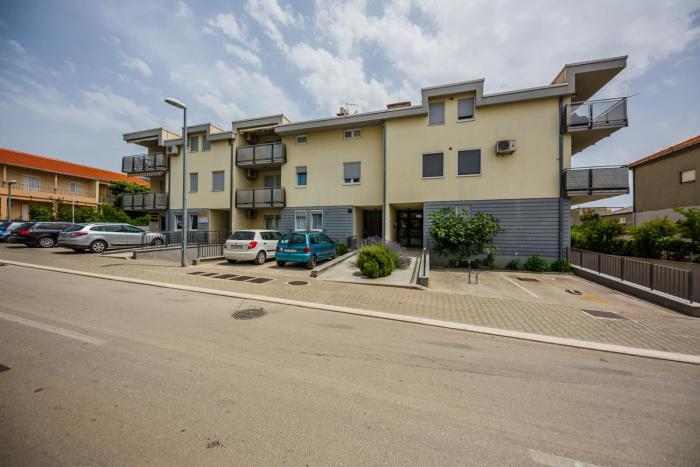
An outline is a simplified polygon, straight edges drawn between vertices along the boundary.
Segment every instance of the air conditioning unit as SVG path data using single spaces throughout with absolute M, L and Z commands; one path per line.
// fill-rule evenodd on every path
M 246 212 L 246 218 L 251 219 L 253 219 L 257 217 L 257 209 L 248 209 Z
M 167 150 L 167 154 L 171 155 L 175 155 L 178 154 L 179 151 L 178 146 L 172 145 L 174 146 L 168 146 Z
M 516 149 L 516 140 L 499 140 L 496 144 L 496 154 L 512 154 Z
M 255 180 L 257 177 L 257 171 L 254 169 L 246 169 L 246 178 L 247 178 L 251 180 Z

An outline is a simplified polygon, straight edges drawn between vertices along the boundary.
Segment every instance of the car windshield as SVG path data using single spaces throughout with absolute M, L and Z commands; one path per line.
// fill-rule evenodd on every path
M 78 231 L 84 228 L 84 226 L 82 225 L 72 225 L 65 229 L 64 232 L 71 232 Z
M 235 231 L 229 238 L 229 240 L 253 240 L 255 237 L 255 232 L 249 231 Z
M 12 223 L 9 221 L 3 221 L 1 222 L 0 223 L 0 230 L 2 230 L 9 226 Z
M 300 234 L 285 234 L 280 237 L 279 241 L 283 243 L 287 243 L 291 245 L 294 244 L 306 244 L 306 239 L 304 235 Z

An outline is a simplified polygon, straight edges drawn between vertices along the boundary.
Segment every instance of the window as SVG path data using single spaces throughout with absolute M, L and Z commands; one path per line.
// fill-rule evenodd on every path
M 38 192 L 40 188 L 40 177 L 32 175 L 22 175 L 22 180 L 21 185 L 19 188 L 26 191 L 33 191 Z
M 321 243 L 319 241 L 318 235 L 314 234 L 313 234 L 309 236 L 310 242 L 310 244 L 317 244 Z
M 197 152 L 198 148 L 199 136 L 189 136 L 189 143 L 190 151 L 193 152 Z
M 203 135 L 202 138 L 202 149 L 203 151 L 207 151 L 211 150 L 211 144 L 209 140 L 207 135 Z
M 265 225 L 265 229 L 278 231 L 280 228 L 281 216 L 279 215 L 265 215 L 264 217 Z
M 198 173 L 190 173 L 189 188 L 189 192 L 194 193 L 198 192 Z
M 329 244 L 334 242 L 327 236 L 328 235 L 323 234 L 319 234 L 319 236 L 321 240 L 322 243 Z
M 361 171 L 361 162 L 351 162 L 343 164 L 344 170 L 344 184 L 356 184 L 360 183 Z
M 320 231 L 323 229 L 323 211 L 311 211 L 311 230 Z
M 176 225 L 176 229 L 178 230 L 182 230 L 183 226 L 183 216 L 181 215 L 176 215 L 175 217 Z
M 295 211 L 295 230 L 298 231 L 306 231 L 307 229 L 306 218 L 306 212 L 304 211 Z
M 268 175 L 264 176 L 264 187 L 267 188 L 277 188 L 281 187 L 281 176 L 282 175 L 279 174 L 275 175 Z
M 224 189 L 224 176 L 225 172 L 223 171 L 213 171 L 212 174 L 212 191 L 223 191 Z
M 444 175 L 443 166 L 443 153 L 430 153 L 428 154 L 423 154 L 422 167 L 422 178 L 442 177 Z
M 69 193 L 72 194 L 78 194 L 82 191 L 80 182 L 69 182 Z
M 444 100 L 440 102 L 434 102 L 429 104 L 429 125 L 433 125 L 444 124 L 445 120 L 444 117 L 445 109 L 445 105 Z
M 695 169 L 689 169 L 691 170 L 686 170 L 681 172 L 681 183 L 690 183 L 695 181 L 696 179 L 696 173 Z
M 307 167 L 305 166 L 300 166 L 296 167 L 296 172 L 297 180 L 296 185 L 299 187 L 303 187 L 307 186 Z
M 481 151 L 477 149 L 475 150 L 464 150 L 458 151 L 458 161 L 457 174 L 458 176 L 477 175 L 481 175 Z
M 361 135 L 361 130 L 359 129 L 351 129 L 347 130 L 344 130 L 344 139 L 355 139 L 360 137 Z
M 462 121 L 463 120 L 469 120 L 474 118 L 474 110 L 475 98 L 466 98 L 464 99 L 458 99 L 458 120 Z
M 143 230 L 133 226 L 129 225 L 124 225 L 126 226 L 122 226 L 123 230 L 129 233 L 144 233 L 144 231 Z
M 251 231 L 235 231 L 229 238 L 229 240 L 254 240 L 255 236 L 255 232 Z
M 190 217 L 190 229 L 195 230 L 199 229 L 198 228 L 199 218 L 197 214 L 191 214 Z
M 299 145 L 303 144 L 307 144 L 307 135 L 300 135 L 296 137 L 296 144 L 300 144 Z

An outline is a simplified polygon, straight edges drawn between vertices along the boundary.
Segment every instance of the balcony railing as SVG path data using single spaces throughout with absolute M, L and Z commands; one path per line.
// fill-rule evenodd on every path
M 147 193 L 124 193 L 122 196 L 122 206 L 124 210 L 133 211 L 147 211 L 164 210 L 168 208 L 168 193 L 162 192 L 149 192 Z
M 566 109 L 566 131 L 574 131 L 608 128 L 618 128 L 628 126 L 627 103 L 627 97 L 619 98 L 570 103 Z
M 141 174 L 145 174 L 166 171 L 168 168 L 168 157 L 164 154 L 161 153 L 157 154 L 148 154 L 122 157 L 122 172 L 130 174 L 140 173 Z
M 51 198 L 60 198 L 69 199 L 72 197 L 84 197 L 95 198 L 95 192 L 84 189 L 82 184 L 74 187 L 60 185 L 56 187 L 52 185 L 40 184 L 33 184 L 14 183 L 12 186 L 12 192 L 18 196 L 33 196 L 32 193 L 36 193 L 37 197 L 52 195 L 58 195 Z M 0 181 L 0 186 L 4 191 L 8 191 L 9 183 Z
M 257 189 L 242 189 L 236 190 L 236 207 L 241 208 L 259 208 L 284 207 L 286 202 L 285 189 L 283 188 L 261 188 Z
M 271 166 L 279 165 L 286 162 L 286 149 L 284 143 L 272 143 L 268 144 L 263 144 L 238 148 L 236 154 L 236 164 L 239 166 L 248 167 Z
M 629 189 L 628 168 L 625 166 L 614 166 L 612 167 L 599 167 L 577 168 L 568 169 L 564 171 L 564 189 L 567 196 L 602 195 L 606 195 L 629 194 Z

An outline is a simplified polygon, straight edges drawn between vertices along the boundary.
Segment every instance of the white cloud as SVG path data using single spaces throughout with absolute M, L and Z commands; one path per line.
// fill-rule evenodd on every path
M 263 29 L 267 37 L 283 52 L 287 52 L 289 48 L 285 40 L 284 35 L 278 26 L 291 27 L 300 27 L 303 23 L 303 18 L 295 13 L 290 5 L 282 6 L 275 0 L 247 0 L 245 7 L 246 13 L 254 19 Z
M 193 17 L 193 14 L 187 3 L 181 1 L 178 5 L 178 9 L 175 16 L 178 18 L 185 19 L 189 19 Z
M 243 62 L 258 68 L 260 68 L 262 65 L 261 59 L 254 53 L 248 50 L 238 46 L 231 44 L 225 44 L 225 49 L 230 53 L 236 57 Z
M 74 74 L 77 72 L 77 68 L 73 60 L 69 59 L 66 59 L 64 62 L 70 74 Z
M 7 40 L 7 45 L 9 46 L 10 50 L 19 55 L 26 55 L 26 51 L 22 45 L 18 42 L 14 40 L 10 39 L 11 40 Z
M 245 29 L 240 25 L 235 17 L 231 14 L 218 14 L 215 19 L 209 19 L 208 24 L 219 29 L 227 36 L 242 42 L 246 42 L 247 38 Z
M 144 61 L 138 58 L 125 55 L 122 54 L 122 58 L 121 65 L 125 67 L 130 70 L 139 72 L 146 77 L 150 77 L 153 73 L 151 67 Z

